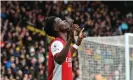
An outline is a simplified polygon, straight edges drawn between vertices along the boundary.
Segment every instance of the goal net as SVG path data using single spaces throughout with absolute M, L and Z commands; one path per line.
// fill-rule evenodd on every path
M 88 37 L 84 39 L 83 39 L 82 43 L 79 47 L 78 52 L 79 61 L 80 75 L 80 80 L 133 80 L 133 34 L 127 33 L 124 35 L 120 36 L 102 37 Z

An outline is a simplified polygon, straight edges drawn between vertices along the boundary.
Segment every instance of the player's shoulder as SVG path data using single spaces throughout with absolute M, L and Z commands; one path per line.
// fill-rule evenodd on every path
M 51 48 L 53 46 L 63 46 L 63 45 L 62 41 L 58 40 L 54 40 L 51 44 Z
M 62 44 L 60 43 L 64 44 L 64 43 L 60 38 L 56 38 L 51 42 L 51 46 L 53 44 Z
M 54 40 L 51 44 L 51 45 L 54 44 L 64 44 L 59 40 Z
M 53 55 L 55 55 L 55 54 L 60 52 L 63 48 L 64 47 L 63 43 L 59 40 L 54 40 L 51 44 L 50 49 Z
M 57 46 L 63 47 L 64 44 L 62 40 L 58 38 L 55 38 L 51 43 L 51 47 L 59 47 Z

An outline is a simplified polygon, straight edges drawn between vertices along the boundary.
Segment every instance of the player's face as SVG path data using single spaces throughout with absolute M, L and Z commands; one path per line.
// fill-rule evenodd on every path
M 63 20 L 59 18 L 55 18 L 55 24 L 54 24 L 56 28 L 56 31 L 65 32 L 69 31 L 70 30 L 70 26 L 66 20 Z

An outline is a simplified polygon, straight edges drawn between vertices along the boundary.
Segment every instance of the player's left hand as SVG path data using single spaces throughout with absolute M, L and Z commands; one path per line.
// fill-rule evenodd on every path
M 84 28 L 83 27 L 81 31 L 80 29 L 80 31 L 77 42 L 76 44 L 79 45 L 81 44 L 83 38 L 87 37 L 86 36 L 83 32 Z
M 75 31 L 79 33 L 78 37 L 81 38 L 82 38 L 86 37 L 84 33 L 83 34 L 84 28 L 81 29 L 77 24 L 73 24 L 73 27 Z
M 76 44 L 79 45 L 81 44 L 83 38 L 87 37 L 86 36 L 83 32 L 84 30 L 84 28 L 81 29 L 78 25 L 79 24 L 73 24 L 72 27 L 78 34 L 79 32 L 78 38 Z

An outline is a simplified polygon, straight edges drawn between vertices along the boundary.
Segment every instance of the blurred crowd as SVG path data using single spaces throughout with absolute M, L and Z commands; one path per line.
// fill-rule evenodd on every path
M 122 13 L 119 9 L 115 8 L 110 9 L 107 5 L 99 1 L 97 2 L 81 1 L 75 2 L 59 1 L 61 2 L 52 1 L 54 2 L 46 1 L 48 2 L 42 1 L 32 1 L 34 2 L 28 1 L 2 1 L 1 4 L 1 36 L 0 40 L 1 50 L 1 76 L 2 80 L 46 80 L 47 76 L 47 61 L 48 55 L 47 57 L 48 48 L 47 37 L 33 31 L 31 31 L 27 29 L 27 25 L 31 25 L 38 29 L 42 30 L 45 26 L 45 18 L 49 16 L 57 16 L 63 19 L 70 18 L 74 19 L 74 23 L 78 24 L 81 28 L 85 27 L 85 32 L 87 36 L 112 36 L 121 35 L 125 33 L 125 32 L 129 32 L 133 33 L 133 13 L 129 12 L 125 14 Z M 73 56 L 73 78 L 74 80 L 78 80 L 79 74 L 79 66 L 77 54 L 75 53 Z

